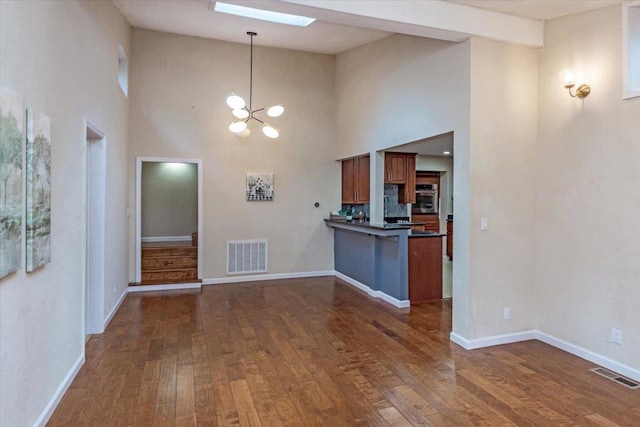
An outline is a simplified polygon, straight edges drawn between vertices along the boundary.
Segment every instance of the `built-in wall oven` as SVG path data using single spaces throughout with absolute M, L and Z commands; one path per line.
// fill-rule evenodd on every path
M 412 206 L 412 214 L 438 214 L 438 184 L 416 184 L 416 202 Z

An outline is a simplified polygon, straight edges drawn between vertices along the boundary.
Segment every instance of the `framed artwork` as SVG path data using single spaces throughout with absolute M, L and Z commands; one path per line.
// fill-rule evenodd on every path
M 22 169 L 25 117 L 22 95 L 8 88 L 0 85 L 0 279 L 20 269 L 22 265 L 21 260 L 23 203 Z
M 272 201 L 274 197 L 274 177 L 273 173 L 247 173 L 246 184 L 246 201 Z
M 27 109 L 26 187 L 26 271 L 31 272 L 50 262 L 51 255 L 50 244 L 50 222 L 51 180 L 50 168 L 51 154 L 51 122 L 49 116 Z

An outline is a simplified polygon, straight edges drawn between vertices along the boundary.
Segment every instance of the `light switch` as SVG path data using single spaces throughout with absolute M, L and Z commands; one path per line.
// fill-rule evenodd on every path
M 480 226 L 481 224 L 481 230 L 488 230 L 488 219 L 487 217 L 483 217 L 482 219 L 481 217 L 481 221 Z

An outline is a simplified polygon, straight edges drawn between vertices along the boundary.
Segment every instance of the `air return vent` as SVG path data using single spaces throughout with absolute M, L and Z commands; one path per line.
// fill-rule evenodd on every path
M 595 368 L 589 370 L 602 376 L 625 386 L 632 389 L 640 389 L 640 383 L 631 379 L 622 376 L 612 371 L 608 370 L 604 368 L 599 367 Z
M 227 274 L 258 273 L 267 273 L 267 240 L 243 240 L 241 241 L 227 241 Z

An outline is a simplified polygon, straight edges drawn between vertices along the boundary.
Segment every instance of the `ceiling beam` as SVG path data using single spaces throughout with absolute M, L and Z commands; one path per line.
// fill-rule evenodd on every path
M 281 0 L 277 2 L 260 2 L 262 8 L 267 8 L 284 12 L 300 14 L 335 23 L 458 42 L 472 36 L 478 36 L 509 43 L 534 47 L 543 47 L 544 22 L 439 0 L 418 1 L 414 0 L 370 0 L 348 1 L 322 0 Z M 253 2 L 232 0 L 229 2 L 249 4 Z

